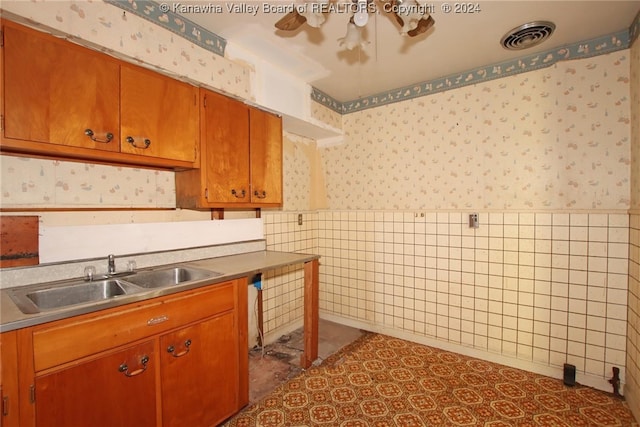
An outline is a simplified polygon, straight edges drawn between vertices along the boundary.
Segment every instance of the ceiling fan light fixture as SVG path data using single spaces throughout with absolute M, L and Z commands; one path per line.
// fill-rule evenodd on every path
M 418 34 L 424 32 L 427 21 L 433 22 L 429 12 L 433 6 L 418 3 L 416 0 L 392 0 L 391 6 L 391 10 L 395 14 L 397 22 L 401 25 L 400 34 L 403 35 L 415 36 L 417 32 L 416 29 L 421 26 L 423 27 Z
M 353 21 L 351 18 L 347 25 L 347 32 L 345 37 L 338 39 L 340 46 L 345 46 L 345 49 L 352 50 L 358 47 L 364 48 L 364 43 L 362 39 L 361 30 Z
M 317 13 L 306 12 L 301 14 L 306 18 L 306 23 L 310 26 L 314 28 L 319 28 L 325 22 L 325 18 L 323 14 L 319 13 Z
M 405 19 L 403 27 L 401 29 L 400 34 L 405 35 L 406 35 L 411 31 L 417 28 L 419 20 L 413 19 Z
M 434 25 L 434 21 L 429 12 L 433 6 L 419 3 L 415 0 L 381 0 L 384 4 L 383 11 L 394 16 L 398 25 L 402 27 L 401 34 L 415 37 L 426 32 Z M 305 24 L 318 29 L 325 21 L 326 14 L 335 11 L 345 11 L 342 7 L 329 7 L 330 0 L 297 0 L 302 2 L 277 21 L 275 27 L 281 31 L 295 31 Z M 375 7 L 375 0 L 350 0 L 348 11 L 353 12 L 348 23 L 346 36 L 338 39 L 340 44 L 350 50 L 357 47 L 364 48 L 368 42 L 363 41 L 360 30 L 367 25 L 370 13 L 379 13 Z
M 314 28 L 319 28 L 325 21 L 325 16 L 322 10 L 325 10 L 328 0 L 320 0 L 316 1 L 306 1 L 300 9 L 299 13 L 306 19 L 306 23 L 310 26 Z
M 359 27 L 363 27 L 367 24 L 368 20 L 367 0 L 357 0 L 356 6 L 356 10 L 353 16 L 353 20 L 355 24 Z

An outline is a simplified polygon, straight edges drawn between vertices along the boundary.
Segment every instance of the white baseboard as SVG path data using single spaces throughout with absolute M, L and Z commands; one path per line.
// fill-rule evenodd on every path
M 625 399 L 630 409 L 636 420 L 640 420 L 640 395 L 637 393 L 640 393 L 640 390 L 634 390 L 630 388 L 626 388 L 624 392 Z
M 272 331 L 265 333 L 263 339 L 264 345 L 268 345 L 273 343 L 278 340 L 281 336 L 290 334 L 290 333 L 303 326 L 303 319 L 299 319 L 299 320 L 283 325 L 277 328 Z
M 563 368 L 545 365 L 531 361 L 523 360 L 455 343 L 452 343 L 394 328 L 343 317 L 328 313 L 320 313 L 320 318 L 352 327 L 387 335 L 413 342 L 434 347 L 472 357 L 539 374 L 558 379 L 563 379 Z M 611 393 L 613 390 L 607 379 L 586 374 L 576 373 L 576 383 Z M 622 393 L 625 385 L 621 383 L 620 392 Z

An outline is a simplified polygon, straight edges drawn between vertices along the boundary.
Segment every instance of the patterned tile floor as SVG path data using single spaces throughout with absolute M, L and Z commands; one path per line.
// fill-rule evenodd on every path
M 279 386 L 256 404 L 250 406 L 227 422 L 224 426 L 333 426 L 348 427 L 373 426 L 377 427 L 396 426 L 501 426 L 638 426 L 624 401 L 612 395 L 583 386 L 567 387 L 559 380 L 382 335 L 368 333 L 337 353 L 326 358 L 320 366 L 313 367 Z

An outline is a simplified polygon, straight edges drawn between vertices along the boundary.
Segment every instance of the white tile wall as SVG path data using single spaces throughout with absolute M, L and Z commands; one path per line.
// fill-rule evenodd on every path
M 637 36 L 630 51 L 630 65 L 631 135 L 630 196 L 631 200 L 629 260 L 629 283 L 627 321 L 627 384 L 625 388 L 625 394 L 628 398 L 629 405 L 636 418 L 640 420 L 640 267 L 640 43 Z
M 269 343 L 276 339 L 282 334 L 287 333 L 296 328 L 303 317 L 304 275 L 303 266 L 293 266 L 270 271 L 263 276 L 263 302 L 264 342 Z M 264 224 L 268 250 L 309 253 L 316 253 L 317 243 L 316 235 L 317 225 L 317 212 L 300 212 L 303 216 L 303 224 L 298 226 L 298 213 L 270 211 L 263 211 Z
M 469 229 L 467 214 L 452 212 L 321 211 L 318 215 L 318 250 L 321 257 L 321 310 L 325 313 L 374 324 L 535 363 L 559 368 L 565 363 L 573 363 L 581 374 L 610 379 L 612 366 L 619 366 L 624 380 L 629 232 L 629 217 L 625 214 L 541 213 L 480 213 L 480 229 Z
M 640 212 L 630 216 L 630 230 L 629 237 L 630 241 L 629 250 L 629 284 L 627 318 L 627 330 L 626 353 L 627 374 L 626 378 L 627 384 L 627 388 L 635 399 L 633 408 L 638 409 L 640 404 L 637 399 L 640 399 Z

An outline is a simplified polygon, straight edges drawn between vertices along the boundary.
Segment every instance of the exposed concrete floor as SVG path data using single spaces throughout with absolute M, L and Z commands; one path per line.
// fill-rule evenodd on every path
M 252 404 L 259 400 L 280 384 L 294 377 L 301 372 L 300 360 L 304 346 L 303 337 L 303 329 L 299 328 L 290 334 L 281 337 L 274 343 L 261 348 L 252 349 L 249 354 L 249 403 Z M 319 329 L 318 355 L 320 362 L 363 335 L 361 330 L 325 320 L 319 319 Z

